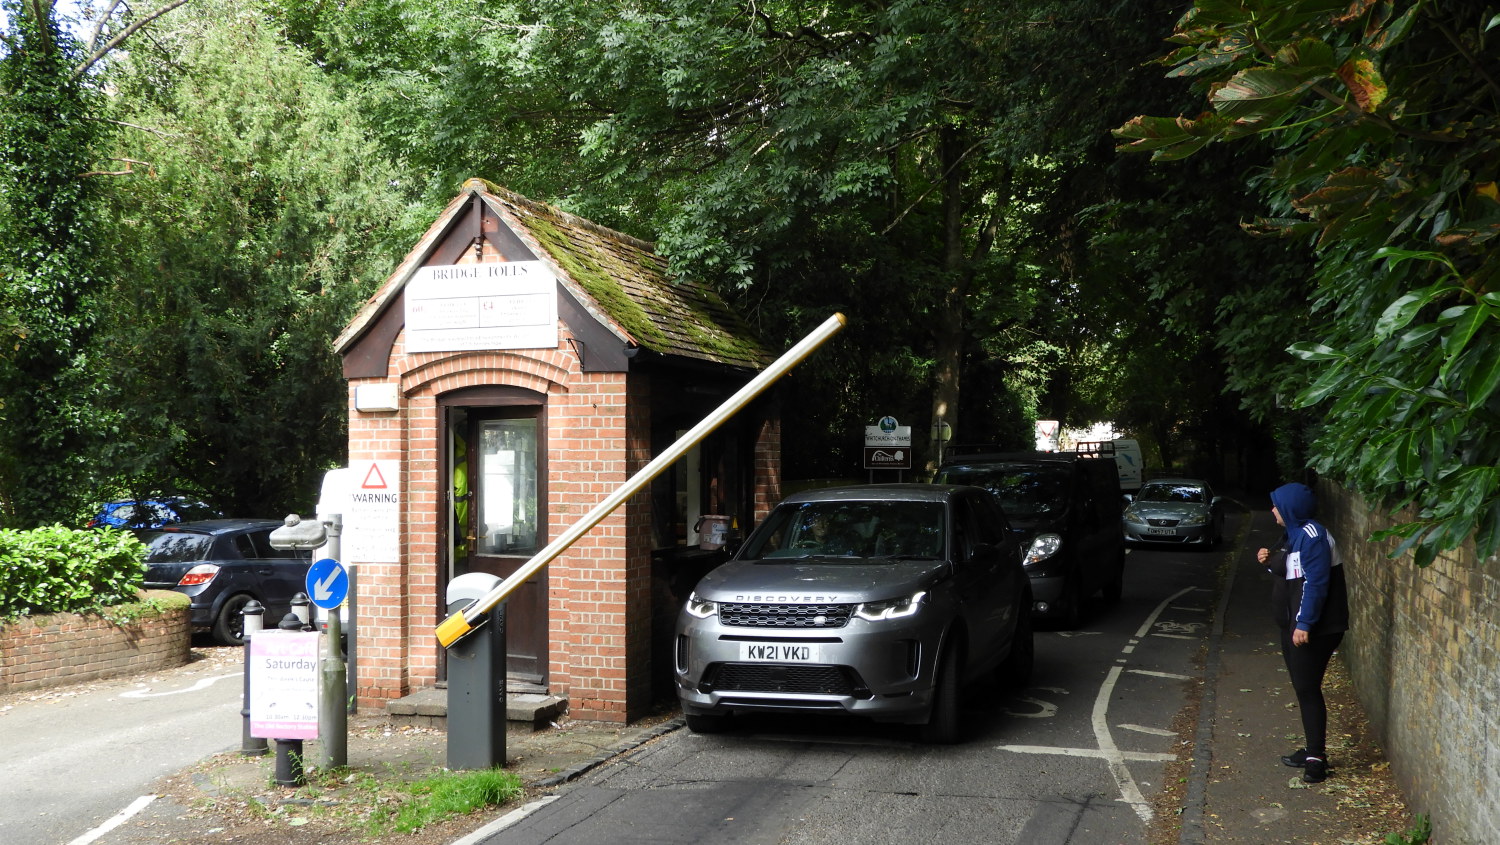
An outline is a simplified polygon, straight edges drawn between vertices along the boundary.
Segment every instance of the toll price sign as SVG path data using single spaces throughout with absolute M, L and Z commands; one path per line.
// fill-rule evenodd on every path
M 250 729 L 251 737 L 282 740 L 315 739 L 318 735 L 319 674 L 318 651 L 320 635 L 315 632 L 268 630 L 253 634 L 250 639 Z

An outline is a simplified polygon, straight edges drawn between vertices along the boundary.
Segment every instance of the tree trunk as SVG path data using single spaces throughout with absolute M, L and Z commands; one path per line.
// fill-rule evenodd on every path
M 945 424 L 955 437 L 958 432 L 958 410 L 963 343 L 966 329 L 965 307 L 970 275 L 966 271 L 963 235 L 962 161 L 963 141 L 960 128 L 948 125 L 942 130 L 939 148 L 939 156 L 943 172 L 943 230 L 944 244 L 943 265 L 945 286 L 935 314 L 934 335 L 934 375 L 930 451 L 926 469 L 929 477 L 936 471 L 946 445 L 941 439 Z

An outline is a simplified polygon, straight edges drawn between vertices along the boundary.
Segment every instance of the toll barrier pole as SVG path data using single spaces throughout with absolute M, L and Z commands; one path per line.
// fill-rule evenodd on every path
M 845 326 L 847 321 L 843 313 L 836 313 L 748 383 L 611 494 L 487 594 L 460 611 L 454 613 L 437 626 L 435 633 L 441 646 L 449 647 L 478 626 L 485 615 L 512 592 L 563 552 L 631 496 L 638 492 L 683 455 L 798 364 Z

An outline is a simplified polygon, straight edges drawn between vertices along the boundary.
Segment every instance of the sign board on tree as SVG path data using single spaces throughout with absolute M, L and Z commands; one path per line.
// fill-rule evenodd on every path
M 250 732 L 252 737 L 283 740 L 314 739 L 318 737 L 319 677 L 318 650 L 320 635 L 315 632 L 273 630 L 253 634 L 250 638 Z

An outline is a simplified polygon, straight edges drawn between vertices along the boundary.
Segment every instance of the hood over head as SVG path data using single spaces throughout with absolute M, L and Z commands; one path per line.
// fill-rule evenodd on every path
M 1317 508 L 1316 494 L 1305 484 L 1298 482 L 1292 482 L 1275 489 L 1271 494 L 1272 503 L 1280 514 L 1288 531 L 1295 530 L 1303 523 L 1315 517 Z

